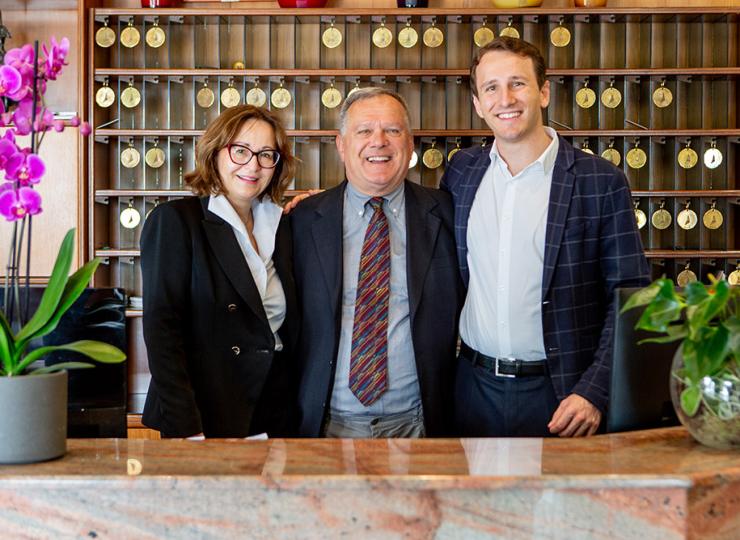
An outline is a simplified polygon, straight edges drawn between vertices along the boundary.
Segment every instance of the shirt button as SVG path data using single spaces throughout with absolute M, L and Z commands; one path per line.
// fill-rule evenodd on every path
M 238 356 L 240 353 L 241 352 L 239 347 L 237 346 L 232 346 L 231 350 L 235 356 Z
M 234 312 L 237 311 L 237 307 L 236 304 L 230 304 L 227 306 L 227 310 L 230 312 Z

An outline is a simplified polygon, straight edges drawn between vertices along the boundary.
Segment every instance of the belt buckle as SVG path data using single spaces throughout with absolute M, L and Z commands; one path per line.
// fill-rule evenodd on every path
M 499 367 L 501 360 L 514 361 L 517 359 L 510 357 L 498 358 L 498 356 L 495 360 L 495 368 L 494 372 L 496 376 L 508 378 L 516 378 L 516 374 L 505 374 L 500 372 Z

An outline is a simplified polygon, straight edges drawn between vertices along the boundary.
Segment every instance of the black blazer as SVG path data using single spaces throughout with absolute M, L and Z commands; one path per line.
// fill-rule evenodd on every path
M 444 436 L 450 434 L 458 319 L 462 300 L 462 283 L 458 272 L 453 231 L 453 210 L 450 196 L 440 191 L 422 187 L 407 181 L 405 185 L 405 202 L 407 237 L 407 273 L 411 330 L 427 436 Z M 346 183 L 303 201 L 290 215 L 294 241 L 294 268 L 303 324 L 300 333 L 297 356 L 302 364 L 298 398 L 299 404 L 299 435 L 314 437 L 319 436 L 330 402 L 334 381 L 341 320 L 343 206 Z
M 278 229 L 273 260 L 284 289 L 287 302 L 286 319 L 279 332 L 284 345 L 283 353 L 274 353 L 274 341 L 259 294 L 231 226 L 207 209 L 209 198 L 177 200 L 158 206 L 146 220 L 141 239 L 141 260 L 144 295 L 144 335 L 152 378 L 143 413 L 143 423 L 167 436 L 188 436 L 202 432 L 208 437 L 241 437 L 265 431 L 272 435 L 289 435 L 295 392 L 295 369 L 291 365 L 298 325 L 294 282 L 291 271 L 291 242 L 289 225 L 284 220 Z

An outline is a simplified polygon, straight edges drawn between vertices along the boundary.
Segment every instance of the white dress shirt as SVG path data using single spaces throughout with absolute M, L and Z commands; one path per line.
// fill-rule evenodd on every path
M 470 282 L 460 322 L 461 339 L 472 348 L 486 355 L 497 357 L 510 357 L 526 360 L 540 360 L 546 358 L 542 325 L 541 297 L 548 206 L 553 170 L 559 147 L 556 131 L 545 127 L 552 141 L 540 157 L 515 176 L 511 175 L 494 142 L 490 153 L 491 163 L 483 177 L 472 205 L 467 227 L 468 263 L 470 270 Z
M 226 197 L 222 195 L 210 197 L 208 210 L 227 222 L 232 228 L 260 295 L 269 324 L 275 338 L 275 350 L 282 351 L 283 343 L 277 333 L 284 321 L 286 313 L 286 300 L 281 281 L 275 269 L 272 257 L 274 251 L 276 234 L 282 214 L 282 208 L 266 198 L 252 201 L 253 235 L 259 251 L 255 250 L 249 238 L 245 225 Z

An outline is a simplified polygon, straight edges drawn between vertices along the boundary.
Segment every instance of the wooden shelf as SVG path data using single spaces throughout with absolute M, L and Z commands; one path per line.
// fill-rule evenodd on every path
M 714 258 L 727 259 L 740 258 L 740 250 L 733 250 L 729 251 L 721 250 L 645 250 L 646 258 L 698 258 L 705 259 Z M 140 257 L 140 250 L 132 249 L 112 249 L 108 250 L 102 249 L 95 250 L 95 257 Z
M 677 198 L 688 197 L 711 198 L 740 198 L 740 190 L 632 190 L 632 197 L 666 197 Z M 95 191 L 95 197 L 185 197 L 194 195 L 188 190 L 155 190 L 101 189 Z M 308 193 L 308 190 L 287 190 L 284 195 L 290 197 L 301 194 Z
M 108 68 L 96 68 L 94 73 L 96 77 L 134 77 L 151 76 L 174 77 L 186 76 L 201 77 L 211 76 L 228 77 L 315 77 L 426 77 L 430 76 L 449 77 L 469 77 L 469 69 L 355 69 L 349 68 L 337 69 L 232 69 L 196 68 L 192 69 Z M 654 69 L 551 69 L 546 72 L 549 77 L 564 76 L 572 76 L 576 77 L 593 76 L 638 77 L 642 76 L 659 77 L 703 77 L 740 76 L 740 67 L 718 68 L 676 68 Z
M 740 129 L 674 129 L 652 130 L 579 130 L 555 129 L 559 134 L 566 137 L 737 137 L 740 143 Z M 196 137 L 203 134 L 205 130 L 185 129 L 110 129 L 109 128 L 94 130 L 93 135 L 99 137 Z M 462 137 L 493 137 L 490 129 L 413 129 L 414 137 L 439 137 L 443 138 Z M 289 137 L 335 137 L 339 132 L 333 129 L 301 130 L 293 130 L 289 129 L 285 131 Z
M 96 17 L 115 16 L 145 16 L 149 17 L 184 16 L 240 16 L 249 17 L 264 16 L 287 17 L 320 17 L 327 19 L 334 17 L 380 17 L 385 16 L 429 18 L 433 16 L 455 17 L 542 16 L 554 15 L 595 16 L 642 15 L 650 17 L 665 17 L 670 18 L 680 15 L 694 15 L 698 17 L 705 15 L 723 15 L 740 14 L 740 8 L 724 7 L 692 7 L 674 8 L 670 7 L 632 8 L 595 8 L 589 9 L 569 7 L 560 9 L 546 8 L 518 8 L 514 9 L 472 8 L 328 8 L 315 9 L 305 8 L 288 9 L 284 8 L 258 9 L 241 8 L 237 9 L 177 8 L 141 9 L 126 9 L 98 8 L 95 12 Z
M 719 250 L 646 250 L 646 258 L 651 259 L 665 258 L 672 259 L 689 259 L 693 258 L 706 259 L 733 259 L 740 258 L 740 251 L 736 250 L 729 251 Z
M 710 198 L 736 198 L 740 199 L 740 190 L 632 190 L 632 197 L 660 197 L 683 198 L 691 197 Z

